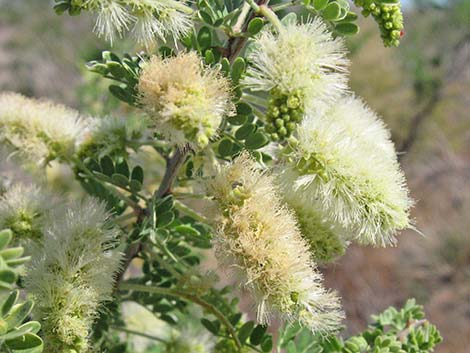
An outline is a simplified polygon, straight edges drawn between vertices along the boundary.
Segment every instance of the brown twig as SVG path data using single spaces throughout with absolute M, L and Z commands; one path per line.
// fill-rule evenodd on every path
M 401 343 L 402 342 L 407 338 L 407 337 L 411 331 L 425 324 L 428 321 L 423 319 L 424 320 L 418 320 L 409 322 L 406 328 L 398 333 L 397 336 Z
M 184 162 L 187 155 L 191 149 L 190 150 L 189 144 L 181 148 L 177 148 L 175 152 L 172 157 L 168 160 L 165 173 L 159 188 L 155 191 L 154 196 L 155 199 L 160 198 L 170 193 L 173 182 L 176 177 L 180 167 L 181 167 Z
M 226 52 L 226 56 L 231 63 L 239 54 L 245 45 L 248 39 L 248 36 L 241 36 L 234 38 L 233 37 L 229 39 L 228 48 Z M 247 31 L 248 25 L 252 19 L 259 15 L 252 11 L 250 15 L 243 25 L 241 32 L 243 33 Z M 269 0 L 259 0 L 255 2 L 259 5 L 263 5 L 267 4 Z

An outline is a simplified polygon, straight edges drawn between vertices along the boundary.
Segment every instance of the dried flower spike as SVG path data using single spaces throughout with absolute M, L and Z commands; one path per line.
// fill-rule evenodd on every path
M 258 304 L 258 320 L 262 323 L 267 323 L 273 314 L 277 314 L 282 318 L 289 321 L 297 321 L 315 332 L 329 332 L 337 328 L 343 315 L 337 297 L 324 289 L 321 283 L 322 279 L 310 257 L 308 247 L 301 236 L 294 217 L 286 207 L 282 205 L 272 178 L 261 172 L 254 161 L 247 154 L 243 154 L 231 164 L 222 168 L 209 185 L 209 193 L 216 200 L 223 217 L 214 240 L 217 258 L 222 264 L 234 270 L 239 277 L 243 286 L 250 290 Z

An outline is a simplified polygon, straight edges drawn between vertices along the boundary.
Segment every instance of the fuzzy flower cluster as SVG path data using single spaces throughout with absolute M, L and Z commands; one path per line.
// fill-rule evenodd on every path
M 106 155 L 113 156 L 127 156 L 127 146 L 134 146 L 136 150 L 140 146 L 139 141 L 146 135 L 147 123 L 146 119 L 139 118 L 132 116 L 127 118 L 107 116 L 103 118 L 96 118 L 91 120 L 88 132 L 82 141 L 78 149 L 77 154 L 81 159 L 92 156 L 100 158 Z
M 333 261 L 343 255 L 351 240 L 351 236 L 348 231 L 339 224 L 325 217 L 321 209 L 316 205 L 309 204 L 307 205 L 300 199 L 296 193 L 291 192 L 291 190 L 285 190 L 284 200 L 289 207 L 295 214 L 301 234 L 309 246 L 311 255 L 316 262 L 321 263 L 328 263 Z
M 412 227 L 410 223 L 409 211 L 412 204 L 402 171 L 400 170 L 389 134 L 384 125 L 362 101 L 354 97 L 345 97 L 323 114 L 308 116 L 299 127 L 297 133 L 298 140 L 287 148 L 283 158 L 284 164 L 279 179 L 282 188 L 288 199 L 296 199 L 296 205 L 306 209 L 306 211 L 319 210 L 320 218 L 346 229 L 359 243 L 385 246 L 395 243 L 395 234 L 400 230 Z
M 34 249 L 25 280 L 26 288 L 36 301 L 35 314 L 36 318 L 41 321 L 43 335 L 45 343 L 45 351 L 57 353 L 81 353 L 88 352 L 88 337 L 100 303 L 110 298 L 114 281 L 113 275 L 120 267 L 121 255 L 112 249 L 112 245 L 117 235 L 117 230 L 111 227 L 108 220 L 109 216 L 104 205 L 90 198 L 67 206 L 66 210 L 52 215 L 50 224 L 45 228 L 42 242 Z
M 24 164 L 27 164 L 15 155 L 15 151 L 10 151 L 9 149 L 2 146 L 0 149 L 0 195 L 3 195 L 10 187 L 16 183 L 32 183 L 33 179 L 33 175 L 26 169 Z
M 67 158 L 74 153 L 80 136 L 86 127 L 85 120 L 81 118 L 77 112 L 64 106 L 55 104 L 51 102 L 27 98 L 19 94 L 11 93 L 1 93 L 0 98 L 0 142 L 16 150 L 32 161 L 37 161 L 44 163 L 57 158 Z
M 216 134 L 223 117 L 231 113 L 232 107 L 230 96 L 230 85 L 228 80 L 216 69 L 204 66 L 195 51 L 190 53 L 182 53 L 175 57 L 163 59 L 158 56 L 153 56 L 143 69 L 139 79 L 138 89 L 140 103 L 147 112 L 156 128 L 175 144 L 182 145 L 188 143 L 197 148 L 205 147 L 209 143 L 209 139 Z
M 18 183 L 11 186 L 0 198 L 0 229 L 11 229 L 16 240 L 24 241 L 29 240 L 39 241 L 42 237 L 44 223 L 48 213 L 52 208 L 54 203 L 49 195 L 38 187 L 31 184 L 27 185 Z
M 222 168 L 209 185 L 209 193 L 216 201 L 223 217 L 215 236 L 214 244 L 218 260 L 239 275 L 242 285 L 250 290 L 258 304 L 258 320 L 262 323 L 267 323 L 272 315 L 276 314 L 287 321 L 296 321 L 316 332 L 329 332 L 337 327 L 343 316 L 338 298 L 323 288 L 321 276 L 316 270 L 310 256 L 308 246 L 302 238 L 294 216 L 282 205 L 273 178 L 260 171 L 255 161 L 243 154 L 232 163 Z
M 316 18 L 303 24 L 290 24 L 275 34 L 267 30 L 263 31 L 255 41 L 248 58 L 251 64 L 248 68 L 243 83 L 245 87 L 254 91 L 270 92 L 266 117 L 268 125 L 267 129 L 275 140 L 283 139 L 291 134 L 306 110 L 321 110 L 335 102 L 347 89 L 347 75 L 349 62 L 346 56 L 346 50 L 343 40 L 339 38 L 333 38 L 327 27 L 320 19 Z
M 116 35 L 121 37 L 125 31 L 131 30 L 137 41 L 148 47 L 154 43 L 158 37 L 164 41 L 167 35 L 171 35 L 176 39 L 188 33 L 192 23 L 190 17 L 193 12 L 191 8 L 185 5 L 183 1 L 175 0 L 79 0 L 75 1 L 80 8 L 93 12 L 97 14 L 97 20 L 94 30 L 99 36 L 103 36 L 112 43 Z

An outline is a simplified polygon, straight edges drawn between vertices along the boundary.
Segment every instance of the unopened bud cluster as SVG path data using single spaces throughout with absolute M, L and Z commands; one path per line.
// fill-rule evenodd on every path
M 268 102 L 266 117 L 267 122 L 266 127 L 266 131 L 270 133 L 272 141 L 281 141 L 290 136 L 291 136 L 297 125 L 302 119 L 304 110 L 302 102 L 303 100 L 301 91 L 297 90 L 290 94 L 286 94 L 277 89 L 272 89 L 270 92 L 270 98 Z
M 362 0 L 354 0 L 356 5 L 363 8 L 362 12 L 365 17 L 372 15 L 376 22 L 378 23 L 382 38 L 384 42 L 385 46 L 398 46 L 402 35 L 404 26 L 403 23 L 403 17 L 399 3 L 393 4 L 381 3 L 380 1 Z

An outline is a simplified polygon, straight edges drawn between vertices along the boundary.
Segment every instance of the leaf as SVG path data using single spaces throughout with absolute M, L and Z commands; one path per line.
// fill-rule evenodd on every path
M 118 78 L 126 77 L 128 74 L 126 70 L 124 68 L 121 63 L 113 61 L 109 61 L 105 63 L 109 71 L 114 77 L 120 79 Z
M 322 17 L 326 20 L 332 21 L 335 20 L 340 16 L 341 10 L 340 6 L 335 2 L 328 4 L 324 10 L 322 12 Z
M 203 51 L 211 47 L 212 43 L 212 35 L 211 30 L 207 27 L 203 26 L 199 31 L 197 39 L 200 46 L 202 50 Z
M 297 353 L 296 345 L 294 341 L 290 341 L 287 346 L 286 353 Z
M 260 132 L 256 132 L 256 133 L 251 135 L 246 138 L 245 145 L 247 149 L 249 149 L 253 150 L 258 149 L 264 146 L 269 143 L 269 139 L 268 138 L 264 133 Z
M 209 49 L 208 48 L 205 52 L 205 53 L 204 57 L 206 64 L 213 64 L 215 61 L 215 57 L 213 51 Z
M 175 216 L 173 212 L 171 211 L 169 211 L 159 215 L 157 219 L 157 226 L 160 227 L 164 227 L 172 223 L 175 218 Z
M 234 326 L 237 325 L 240 320 L 242 316 L 242 314 L 241 313 L 237 313 L 229 317 L 229 319 L 230 323 Z
M 0 251 L 0 256 L 6 261 L 8 260 L 17 258 L 23 255 L 24 251 L 23 247 L 13 247 L 15 248 L 10 248 Z
M 241 127 L 237 129 L 235 133 L 235 137 L 239 140 L 243 140 L 247 138 L 250 134 L 254 133 L 257 128 L 255 124 L 248 123 L 241 126 Z
M 297 14 L 293 12 L 290 12 L 290 13 L 283 17 L 281 20 L 282 23 L 287 26 L 288 25 L 295 25 L 297 22 Z
M 244 115 L 238 114 L 238 115 L 228 118 L 228 122 L 232 125 L 242 125 L 246 122 L 247 118 L 246 115 Z
M 5 301 L 2 306 L 1 311 L 2 316 L 3 316 L 7 315 L 15 303 L 18 298 L 19 294 L 19 291 L 15 290 L 16 291 L 11 292 L 7 299 Z
M 238 335 L 239 339 L 242 344 L 244 344 L 252 332 L 254 327 L 254 323 L 253 321 L 249 321 L 242 325 L 242 326 L 239 330 Z
M 204 318 L 201 319 L 201 324 L 210 332 L 215 335 L 218 335 L 220 328 L 220 324 L 218 321 L 214 322 Z M 218 326 L 217 324 L 218 322 Z
M 227 58 L 223 58 L 221 62 L 222 68 L 221 66 L 221 70 L 227 74 L 231 73 L 230 72 L 230 63 Z
M 129 185 L 130 188 L 132 192 L 136 193 L 142 190 L 142 185 L 139 181 L 135 180 L 130 180 Z
M 200 18 L 205 22 L 210 25 L 214 24 L 213 23 L 213 21 L 210 15 L 206 12 L 202 10 L 200 10 L 199 13 Z
M 61 2 L 55 5 L 53 8 L 57 15 L 61 15 L 66 11 L 69 9 L 70 5 L 68 2 L 64 1 L 65 2 Z
M 118 174 L 116 173 L 112 175 L 112 179 L 113 183 L 119 186 L 125 187 L 126 186 L 127 186 L 129 181 L 128 178 L 121 174 Z
M 144 177 L 144 173 L 142 167 L 138 166 L 137 166 L 133 168 L 131 175 L 131 179 L 137 181 L 141 183 L 139 184 L 143 184 Z
M 247 29 L 248 33 L 253 36 L 259 33 L 263 27 L 264 26 L 264 22 L 262 18 L 256 17 L 257 18 L 253 18 L 249 23 Z
M 335 26 L 336 31 L 341 34 L 346 35 L 353 35 L 358 33 L 359 31 L 359 26 L 353 23 L 340 23 Z
M 169 211 L 173 209 L 174 205 L 173 199 L 172 195 L 168 195 L 161 199 L 160 199 L 157 205 L 156 209 L 156 213 L 158 214 L 162 214 Z
M 8 283 L 13 284 L 16 280 L 17 277 L 15 272 L 11 270 L 7 269 L 3 269 L 5 270 L 0 270 L 0 282 Z
M 252 112 L 253 111 L 251 106 L 247 103 L 243 102 L 239 102 L 237 106 L 237 113 L 243 115 L 250 115 Z
M 230 156 L 232 151 L 233 145 L 233 143 L 228 139 L 224 139 L 222 140 L 221 140 L 218 147 L 218 151 L 221 156 L 224 157 Z
M 313 8 L 314 6 L 315 10 L 320 11 L 324 9 L 327 5 L 329 1 L 330 0 L 313 0 Z
M 116 171 L 116 173 L 120 174 L 126 177 L 127 178 L 129 178 L 130 173 L 128 164 L 127 164 L 126 160 L 122 159 L 122 161 L 118 162 L 115 167 Z
M 261 348 L 263 352 L 271 352 L 273 347 L 273 341 L 271 336 L 265 336 L 262 343 L 261 344 Z
M 358 16 L 356 13 L 349 11 L 345 17 L 345 18 L 340 21 L 343 22 L 353 22 L 353 21 L 357 20 Z
M 110 93 L 120 100 L 125 102 L 129 104 L 133 104 L 134 100 L 133 96 L 125 89 L 117 85 L 110 85 L 109 88 Z
M 0 231 L 0 250 L 5 248 L 10 242 L 13 236 L 13 234 L 11 230 L 7 229 Z
M 31 300 L 24 302 L 25 303 L 15 305 L 10 311 L 8 315 L 4 318 L 6 322 L 7 322 L 9 327 L 15 327 L 23 322 L 30 313 L 33 307 L 33 302 Z
M 237 57 L 233 63 L 232 65 L 231 72 L 231 77 L 234 82 L 238 82 L 245 70 L 246 64 L 245 65 L 245 60 L 241 57 Z
M 104 175 L 111 177 L 115 172 L 114 164 L 112 160 L 109 156 L 103 156 L 105 157 L 101 158 L 100 163 L 101 168 Z
M 4 340 L 11 340 L 22 336 L 28 333 L 36 334 L 41 328 L 40 322 L 30 321 L 13 330 L 2 336 L 0 337 Z
M 174 230 L 184 235 L 196 236 L 200 236 L 201 235 L 199 231 L 191 226 L 189 225 L 180 225 L 176 227 L 175 226 Z
M 250 342 L 254 345 L 259 345 L 262 341 L 267 329 L 267 326 L 263 325 L 257 325 L 250 336 Z
M 42 352 L 43 346 L 43 341 L 36 334 L 28 333 L 23 336 L 14 339 L 6 341 L 6 345 L 15 353 L 37 353 Z

